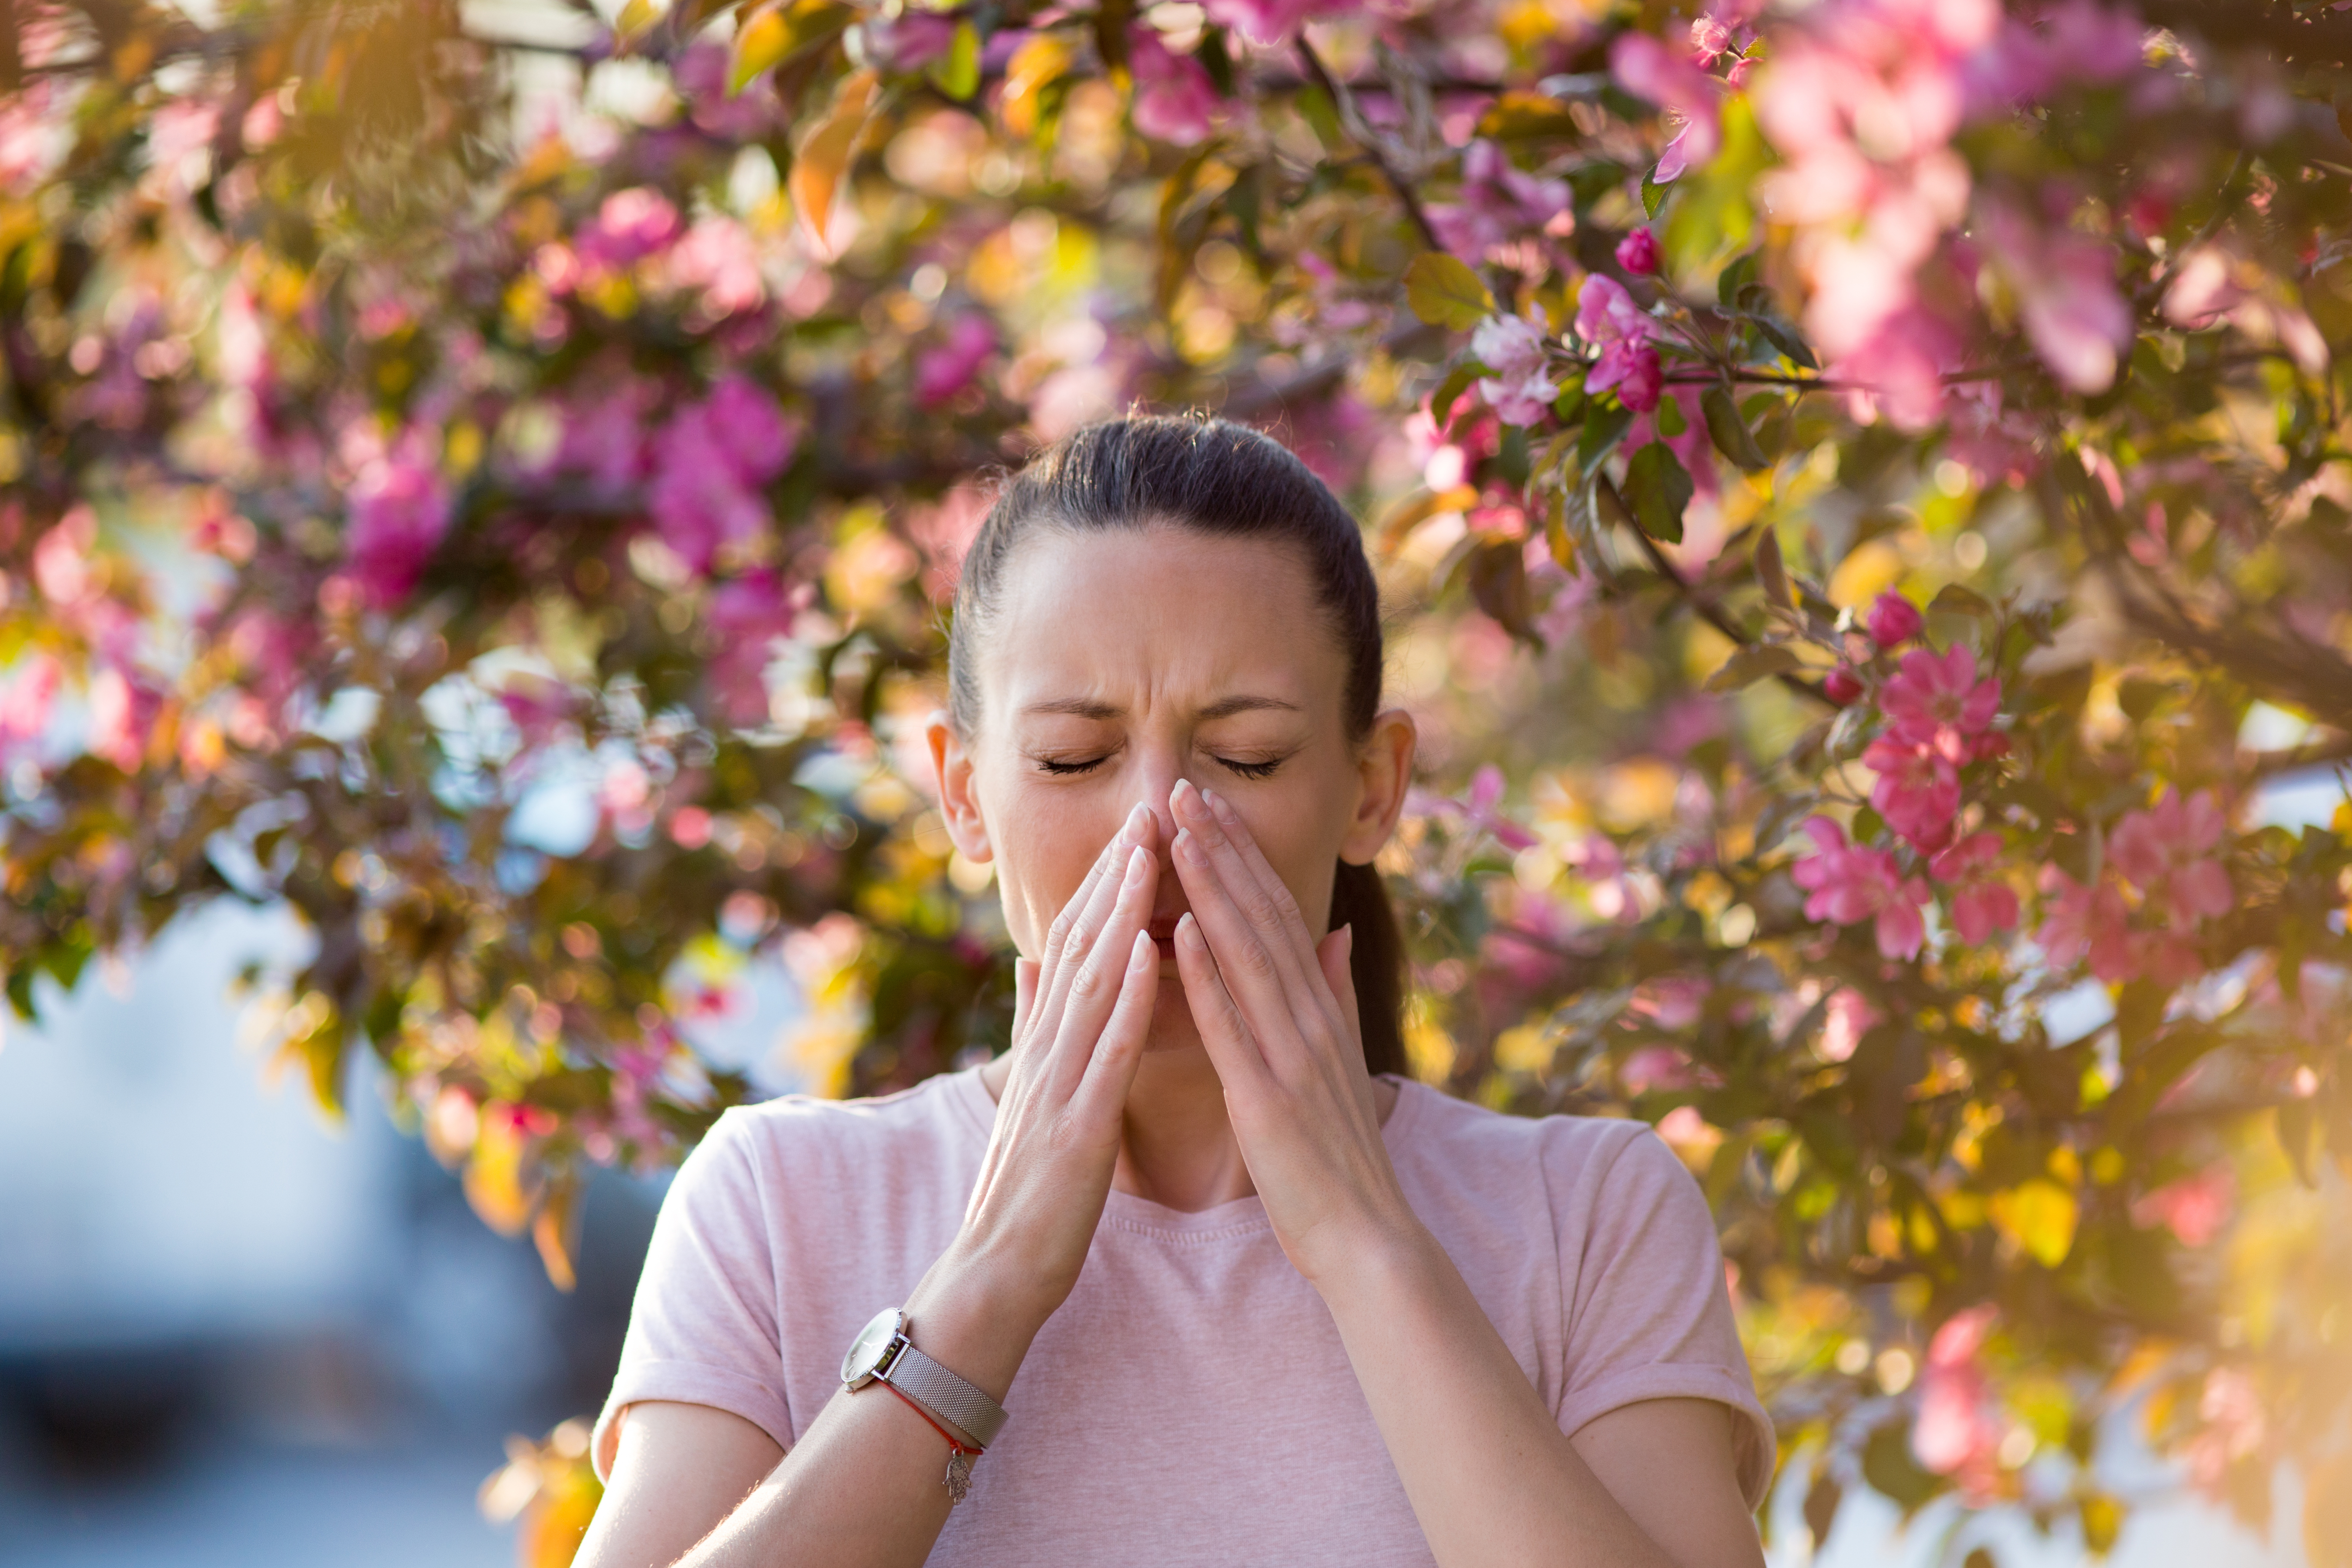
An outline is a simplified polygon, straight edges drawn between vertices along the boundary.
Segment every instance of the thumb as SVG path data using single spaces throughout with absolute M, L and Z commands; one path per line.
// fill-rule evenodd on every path
M 1351 921 L 1328 934 L 1318 944 L 1317 953 L 1323 974 L 1340 1009 L 1341 1016 L 1351 1034 L 1360 1040 L 1360 1026 L 1358 1003 L 1351 968 L 1353 933 Z
M 1019 1043 L 1025 1025 L 1032 1015 L 1035 1000 L 1040 966 L 1036 961 L 1016 956 L 1014 962 L 1015 1007 L 1013 1033 L 1013 1041 Z

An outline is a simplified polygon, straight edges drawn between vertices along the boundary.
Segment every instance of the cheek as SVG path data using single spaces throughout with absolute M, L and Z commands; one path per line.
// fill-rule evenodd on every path
M 1000 896 L 1010 934 L 1023 955 L 1041 957 L 1048 929 L 1082 882 L 1118 825 L 1117 820 L 1095 823 L 1096 812 L 1073 791 L 1015 787 L 1006 790 L 991 816 Z
M 1313 934 L 1323 935 L 1332 876 L 1347 826 L 1346 796 L 1341 793 L 1352 774 L 1332 778 L 1320 773 L 1312 778 L 1301 777 L 1293 788 L 1259 790 L 1246 799 L 1230 796 L 1268 863 L 1289 889 Z

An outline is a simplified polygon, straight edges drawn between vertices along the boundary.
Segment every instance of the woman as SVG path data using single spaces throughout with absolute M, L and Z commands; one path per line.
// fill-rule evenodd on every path
M 793 1098 L 728 1112 L 683 1168 L 665 1205 L 593 1453 L 610 1489 L 580 1559 L 593 1568 L 730 1564 L 1576 1563 L 1717 1568 L 1762 1561 L 1749 1512 L 1769 1479 L 1772 1438 L 1736 1342 L 1711 1222 L 1695 1183 L 1639 1122 L 1512 1118 L 1458 1102 L 1402 1077 L 1399 938 L 1371 862 L 1400 816 L 1414 746 L 1410 718 L 1381 708 L 1378 596 L 1355 522 L 1324 486 L 1275 441 L 1227 423 L 1140 417 L 1087 427 L 1040 455 L 1005 488 L 965 559 L 952 629 L 950 710 L 929 731 L 948 829 L 966 858 L 993 864 L 1018 961 L 1013 1047 L 994 1061 L 884 1099 L 837 1104 Z

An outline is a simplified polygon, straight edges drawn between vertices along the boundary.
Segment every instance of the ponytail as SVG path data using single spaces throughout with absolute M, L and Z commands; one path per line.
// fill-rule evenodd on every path
M 1405 961 L 1402 937 L 1384 881 L 1374 867 L 1340 861 L 1336 870 L 1328 929 L 1352 926 L 1351 971 L 1367 1068 L 1371 1074 L 1408 1072 L 1402 1033 Z

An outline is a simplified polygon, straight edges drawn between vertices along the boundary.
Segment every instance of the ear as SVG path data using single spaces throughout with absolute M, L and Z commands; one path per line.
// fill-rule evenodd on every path
M 1391 837 L 1399 820 L 1410 784 L 1417 732 L 1412 717 L 1402 709 L 1391 709 L 1379 714 L 1357 760 L 1361 792 L 1340 848 L 1340 859 L 1351 864 L 1369 864 Z
M 931 713 L 924 730 L 933 763 L 942 816 L 952 843 L 966 860 L 980 864 L 992 858 L 992 848 L 978 802 L 971 757 L 943 710 Z

